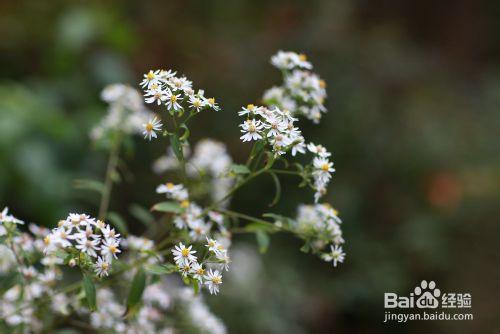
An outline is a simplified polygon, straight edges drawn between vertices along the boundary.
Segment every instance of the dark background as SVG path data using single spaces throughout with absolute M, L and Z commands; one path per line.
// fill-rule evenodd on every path
M 95 195 L 71 187 L 73 178 L 102 178 L 106 154 L 92 147 L 87 132 L 104 115 L 106 106 L 99 99 L 99 92 L 107 83 L 122 82 L 137 86 L 142 74 L 152 68 L 172 68 L 184 74 L 221 103 L 224 113 L 206 113 L 193 122 L 192 141 L 209 136 L 226 142 L 235 161 L 243 162 L 250 148 L 239 141 L 237 109 L 249 103 L 257 102 L 265 89 L 280 82 L 279 72 L 270 67 L 269 57 L 279 49 L 304 52 L 328 84 L 328 113 L 319 126 L 300 121 L 307 140 L 323 143 L 333 154 L 337 170 L 326 199 L 339 209 L 344 224 L 346 263 L 335 269 L 315 257 L 299 252 L 300 242 L 286 235 L 273 237 L 269 251 L 261 259 L 256 252 L 253 238 L 235 239 L 234 273 L 226 276 L 222 296 L 207 299 L 232 333 L 362 333 L 397 332 L 500 333 L 499 253 L 500 175 L 500 57 L 500 3 L 496 1 L 249 1 L 94 1 L 1 1 L 0 12 L 0 205 L 7 204 L 18 217 L 51 227 L 69 211 L 97 211 Z M 423 279 L 434 280 L 443 292 L 471 292 L 473 321 L 436 321 L 384 324 L 383 292 L 409 293 Z M 129 219 L 130 228 L 139 233 L 142 227 L 127 214 L 130 203 L 148 206 L 159 199 L 152 190 L 161 180 L 151 172 L 151 162 L 165 150 L 163 141 L 148 145 L 138 138 L 134 149 L 127 151 L 122 169 L 128 177 L 113 193 L 112 208 Z M 256 215 L 266 211 L 273 194 L 273 183 L 265 177 L 243 190 L 233 204 L 240 211 Z M 297 188 L 295 179 L 284 177 L 285 197 L 274 211 L 293 216 L 298 203 L 311 201 L 312 195 Z

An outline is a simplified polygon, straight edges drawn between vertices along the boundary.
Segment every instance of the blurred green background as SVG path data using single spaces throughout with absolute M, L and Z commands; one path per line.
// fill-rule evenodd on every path
M 151 68 L 174 68 L 219 100 L 224 113 L 206 113 L 193 123 L 193 141 L 206 136 L 225 141 L 235 161 L 243 161 L 250 147 L 239 142 L 237 109 L 259 99 L 265 89 L 280 82 L 280 74 L 269 65 L 269 57 L 279 49 L 305 52 L 317 71 L 328 83 L 328 113 L 319 126 L 300 121 L 307 140 L 323 143 L 333 153 L 337 171 L 326 199 L 339 209 L 344 224 L 346 263 L 335 269 L 318 258 L 299 252 L 300 242 L 284 235 L 273 237 L 270 249 L 262 258 L 258 255 L 253 238 L 237 238 L 233 258 L 235 270 L 225 278 L 222 296 L 207 299 L 232 333 L 364 333 L 397 332 L 500 333 L 499 253 L 500 177 L 500 19 L 499 1 L 353 1 L 343 0 L 303 1 L 77 1 L 1 1 L 0 8 L 0 205 L 8 205 L 18 217 L 50 226 L 70 211 L 96 212 L 95 195 L 71 187 L 75 178 L 102 178 L 106 160 L 105 153 L 92 147 L 87 132 L 104 114 L 107 106 L 99 100 L 99 92 L 107 83 L 122 82 L 137 86 L 142 74 Z M 471 293 L 474 321 L 436 321 L 384 324 L 383 292 L 409 293 L 422 279 L 435 280 L 442 291 Z M 165 151 L 164 141 L 148 145 L 138 138 L 134 150 L 128 150 L 122 170 L 128 177 L 113 193 L 112 208 L 126 216 L 136 233 L 141 230 L 127 212 L 132 202 L 147 206 L 158 200 L 153 188 L 161 181 L 151 172 L 151 162 Z M 234 204 L 238 210 L 255 215 L 266 211 L 273 194 L 273 184 L 265 177 L 241 192 Z M 294 216 L 296 204 L 310 201 L 313 195 L 296 188 L 296 179 L 284 177 L 285 197 L 275 211 Z

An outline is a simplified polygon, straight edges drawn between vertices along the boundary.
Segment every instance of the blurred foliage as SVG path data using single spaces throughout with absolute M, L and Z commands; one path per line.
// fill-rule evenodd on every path
M 103 177 L 106 156 L 91 147 L 87 131 L 106 112 L 98 93 L 107 83 L 122 82 L 136 86 L 142 73 L 151 68 L 161 67 L 177 69 L 220 100 L 224 113 L 202 115 L 192 130 L 194 140 L 208 136 L 225 141 L 236 161 L 242 161 L 250 148 L 236 140 L 238 119 L 236 112 L 241 106 L 259 99 L 264 89 L 279 82 L 279 74 L 269 66 L 268 57 L 279 49 L 305 52 L 329 86 L 329 112 L 320 125 L 300 122 L 306 137 L 333 150 L 337 170 L 328 198 L 342 213 L 348 261 L 338 269 L 299 252 L 300 243 L 285 236 L 274 237 L 262 263 L 257 256 L 254 239 L 243 240 L 234 259 L 234 277 L 226 278 L 223 295 L 209 300 L 233 333 L 260 332 L 286 333 L 375 332 L 492 332 L 500 330 L 497 286 L 500 278 L 498 245 L 500 189 L 500 85 L 498 48 L 500 3 L 493 1 L 389 1 L 377 2 L 340 0 L 296 1 L 105 1 L 76 2 L 27 0 L 0 4 L 0 74 L 0 202 L 9 205 L 18 217 L 51 226 L 69 211 L 96 210 L 92 195 L 72 188 L 72 179 Z M 474 322 L 417 322 L 405 324 L 383 324 L 383 292 L 407 293 L 422 279 L 434 279 L 442 290 L 472 292 Z M 156 197 L 152 189 L 160 181 L 151 171 L 151 161 L 166 150 L 159 143 L 148 145 L 139 140 L 128 151 L 121 168 L 126 178 L 113 195 L 112 208 L 125 216 L 134 231 L 142 229 L 128 213 L 131 202 L 148 207 Z M 244 213 L 264 212 L 273 195 L 272 181 L 264 178 L 259 183 L 244 189 L 235 205 Z M 293 177 L 283 177 L 284 197 L 278 208 L 283 214 L 294 215 L 295 205 L 313 196 L 296 189 Z

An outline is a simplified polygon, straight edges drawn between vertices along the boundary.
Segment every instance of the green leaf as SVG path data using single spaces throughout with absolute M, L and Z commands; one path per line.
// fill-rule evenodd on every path
M 230 168 L 230 171 L 236 174 L 246 174 L 250 173 L 250 172 L 249 168 L 245 165 L 237 164 L 232 164 Z
M 87 274 L 83 274 L 83 279 L 82 281 L 83 289 L 85 293 L 85 297 L 87 304 L 87 305 L 90 310 L 90 311 L 94 311 L 97 309 L 96 300 L 96 289 L 94 284 L 91 278 Z
M 161 202 L 154 205 L 151 209 L 151 211 L 167 212 L 174 213 L 178 213 L 182 212 L 182 208 L 181 207 L 178 203 L 170 201 L 165 201 L 167 202 Z
M 112 223 L 119 231 L 120 233 L 124 234 L 128 234 L 128 229 L 127 224 L 125 221 L 118 213 L 114 212 L 109 212 L 107 216 L 108 218 Z
M 177 269 L 178 268 L 174 265 L 169 263 L 169 264 L 162 265 L 150 264 L 145 266 L 144 268 L 147 272 L 152 274 L 155 275 L 162 275 L 174 273 Z
M 128 313 L 136 306 L 140 303 L 146 284 L 146 272 L 141 268 L 139 268 L 134 276 L 129 293 L 127 301 L 127 307 Z
M 268 234 L 262 230 L 257 230 L 255 233 L 257 242 L 259 246 L 259 252 L 261 253 L 265 253 L 267 250 L 269 246 L 270 242 L 270 238 Z
M 129 209 L 129 211 L 132 215 L 135 218 L 145 225 L 147 227 L 152 227 L 154 223 L 155 220 L 153 215 L 145 208 L 137 204 L 132 204 Z
M 177 134 L 171 134 L 170 137 L 170 142 L 174 153 L 179 161 L 183 161 L 184 158 L 183 155 L 182 147 L 178 137 Z
M 275 185 L 276 191 L 275 196 L 273 200 L 269 205 L 271 207 L 277 204 L 281 196 L 281 186 L 280 181 L 276 174 L 272 172 L 270 172 L 270 174 L 273 179 Z
M 83 179 L 78 179 L 73 181 L 73 186 L 77 189 L 91 190 L 100 193 L 101 195 L 105 187 L 103 183 L 99 181 L 95 180 Z

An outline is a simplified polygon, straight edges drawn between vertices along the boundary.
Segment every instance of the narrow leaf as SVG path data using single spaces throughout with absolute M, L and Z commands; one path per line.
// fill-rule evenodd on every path
M 90 310 L 90 311 L 94 311 L 97 309 L 96 300 L 96 289 L 91 277 L 84 273 L 82 283 L 85 294 L 85 298 L 87 303 L 87 305 Z
M 114 212 L 109 212 L 107 216 L 108 218 L 114 226 L 118 229 L 120 233 L 124 234 L 128 234 L 128 229 L 127 224 L 125 221 L 118 213 Z
M 138 305 L 141 300 L 146 284 L 146 276 L 145 271 L 141 268 L 139 268 L 134 276 L 129 293 L 127 301 L 127 308 L 129 311 L 137 305 Z
M 94 191 L 102 194 L 102 193 L 104 189 L 105 188 L 103 183 L 99 181 L 86 179 L 76 179 L 78 180 L 74 180 L 73 185 L 76 189 L 81 189 Z
M 176 271 L 176 266 L 172 264 L 160 265 L 153 264 L 149 264 L 144 267 L 144 268 L 147 272 L 152 274 L 155 275 L 161 275 L 170 274 Z
M 174 213 L 178 213 L 182 212 L 182 209 L 178 203 L 170 201 L 165 201 L 167 202 L 161 202 L 154 205 L 151 209 L 151 211 L 167 212 Z
M 152 214 L 145 208 L 137 204 L 132 204 L 129 209 L 129 211 L 132 215 L 133 216 L 147 227 L 151 227 L 154 223 L 154 218 Z

